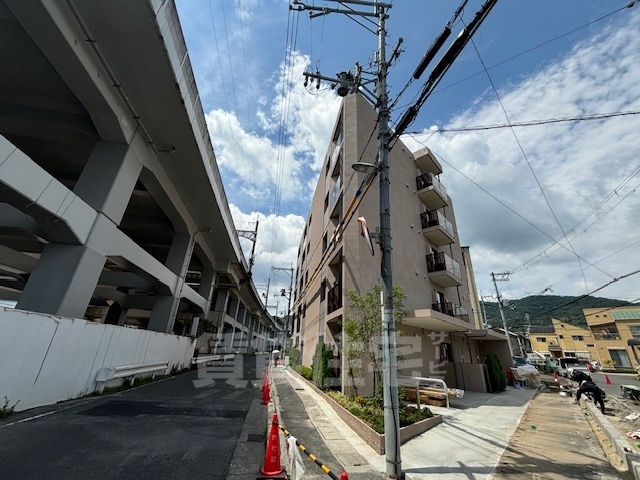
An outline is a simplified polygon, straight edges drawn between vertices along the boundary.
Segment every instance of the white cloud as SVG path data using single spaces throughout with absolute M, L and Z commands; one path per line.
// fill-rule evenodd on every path
M 442 156 L 444 169 L 443 182 L 453 199 L 462 243 L 470 245 L 479 288 L 486 293 L 492 290 L 488 273 L 512 270 L 544 250 L 551 242 L 549 238 L 515 215 L 455 171 L 455 167 L 551 237 L 562 238 L 562 232 L 538 186 L 539 181 L 552 208 L 577 253 L 583 258 L 584 279 L 577 257 L 566 250 L 553 248 L 545 252 L 533 266 L 513 272 L 509 295 L 534 294 L 553 284 L 555 294 L 574 295 L 583 294 L 640 267 L 640 249 L 631 248 L 600 263 L 594 268 L 589 265 L 638 240 L 640 193 L 634 191 L 640 184 L 640 175 L 635 175 L 626 185 L 618 185 L 639 166 L 640 139 L 638 115 L 606 120 L 560 123 L 514 129 L 530 164 L 530 168 L 511 131 L 507 129 L 458 133 L 435 133 L 432 127 L 419 137 L 436 153 Z M 623 26 L 607 27 L 595 37 L 579 44 L 567 55 L 529 78 L 499 90 L 501 100 L 512 122 L 640 109 L 640 37 L 635 33 L 640 13 L 634 11 Z M 485 95 L 468 110 L 459 114 L 443 127 L 501 124 L 506 122 L 502 108 L 494 98 Z M 619 281 L 595 295 L 631 300 L 640 297 L 640 275 Z M 607 202 L 572 232 L 572 227 L 618 187 Z M 422 146 L 409 138 L 404 138 L 413 150 Z M 588 228 L 599 217 L 603 217 Z
M 288 70 L 282 64 L 279 77 L 274 82 L 275 96 L 267 111 L 257 104 L 255 112 L 262 130 L 248 132 L 235 113 L 217 109 L 207 113 L 206 118 L 218 162 L 223 172 L 227 191 L 230 192 L 231 201 L 243 205 L 245 209 L 252 209 L 261 204 L 272 205 L 278 188 L 282 201 L 289 202 L 301 198 L 310 198 L 313 192 L 309 187 L 309 179 L 315 176 L 322 165 L 341 100 L 335 94 L 326 91 L 320 94 L 312 94 L 304 87 L 302 73 L 309 62 L 309 58 L 294 52 L 291 56 L 291 66 Z M 287 136 L 283 146 L 280 142 L 284 137 L 285 128 Z M 288 92 L 285 97 L 281 96 L 282 91 Z M 287 85 L 283 90 L 282 81 Z
M 235 205 L 231 204 L 230 208 L 237 230 L 255 230 L 255 222 L 259 221 L 255 255 L 255 263 L 252 271 L 254 283 L 258 285 L 266 284 L 271 276 L 270 294 L 269 304 L 275 304 L 274 295 L 282 289 L 289 290 L 290 276 L 285 272 L 271 272 L 271 267 L 288 268 L 293 267 L 295 276 L 297 254 L 299 243 L 306 221 L 303 217 L 292 214 L 277 216 L 273 214 L 266 215 L 259 212 L 244 213 Z M 252 246 L 252 242 L 246 239 L 240 239 L 247 260 L 249 259 Z M 281 299 L 280 302 L 283 306 L 287 301 Z

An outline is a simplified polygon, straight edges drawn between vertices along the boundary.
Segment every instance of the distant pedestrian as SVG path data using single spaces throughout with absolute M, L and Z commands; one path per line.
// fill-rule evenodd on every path
M 593 398 L 594 404 L 599 405 L 602 414 L 605 414 L 604 398 L 603 391 L 595 385 L 595 383 L 588 381 L 583 381 L 580 386 L 577 392 L 576 397 L 576 403 L 578 403 L 582 394 L 585 394 Z

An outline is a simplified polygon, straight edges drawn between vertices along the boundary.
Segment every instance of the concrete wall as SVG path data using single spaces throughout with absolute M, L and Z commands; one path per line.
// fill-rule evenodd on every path
M 96 374 L 101 367 L 114 367 L 165 361 L 169 363 L 169 369 L 189 367 L 194 349 L 194 341 L 189 337 L 182 337 L 145 330 L 95 323 L 80 319 L 66 318 L 12 309 L 2 308 L 0 313 L 0 400 L 4 404 L 5 395 L 11 406 L 17 402 L 16 411 L 54 403 L 90 394 L 96 390 Z

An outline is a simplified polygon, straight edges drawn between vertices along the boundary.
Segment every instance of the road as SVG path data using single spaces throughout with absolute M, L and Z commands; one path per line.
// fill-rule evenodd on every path
M 0 421 L 0 476 L 2 480 L 31 478 L 64 479 L 178 479 L 253 478 L 264 457 L 263 437 L 266 424 L 266 407 L 260 408 L 256 374 L 256 357 L 240 357 L 231 375 L 228 368 L 203 369 L 108 396 L 89 397 L 16 414 Z M 241 476 L 238 471 L 247 471 L 252 475 Z M 234 377 L 229 381 L 218 377 L 225 377 Z

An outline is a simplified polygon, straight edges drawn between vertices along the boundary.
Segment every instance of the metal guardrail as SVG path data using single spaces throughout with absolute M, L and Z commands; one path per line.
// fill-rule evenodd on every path
M 96 375 L 96 382 L 100 384 L 113 379 L 122 378 L 143 374 L 163 371 L 168 369 L 170 363 L 166 362 L 159 362 L 143 364 L 137 364 L 115 367 L 104 367 L 99 369 Z M 99 393 L 103 393 L 104 385 L 100 385 L 98 389 Z
M 220 361 L 225 364 L 227 360 L 232 360 L 235 358 L 235 354 L 218 354 L 216 355 L 212 355 L 193 357 L 191 361 L 191 365 L 197 365 L 210 362 Z

